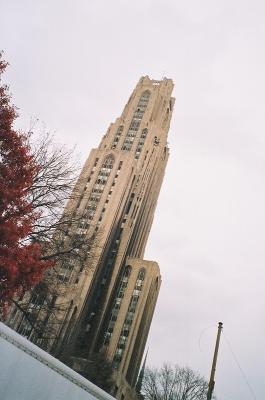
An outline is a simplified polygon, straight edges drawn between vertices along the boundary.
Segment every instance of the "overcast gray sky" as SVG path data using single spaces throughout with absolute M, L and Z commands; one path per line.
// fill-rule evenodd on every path
M 71 0 L 0 0 L 0 46 L 5 52 L 5 58 L 11 63 L 5 78 L 10 84 L 15 104 L 21 109 L 18 126 L 25 129 L 29 127 L 31 117 L 38 117 L 55 134 L 57 140 L 70 146 L 76 144 L 81 160 L 85 160 L 91 148 L 96 147 L 111 121 L 118 117 L 140 76 L 147 75 L 157 80 L 165 76 L 174 80 L 176 104 L 169 136 L 171 154 L 145 258 L 159 261 L 163 283 L 149 339 L 149 365 L 158 366 L 165 361 L 182 365 L 188 365 L 208 377 L 210 369 L 218 321 L 223 321 L 225 337 L 222 337 L 216 377 L 216 392 L 219 400 L 265 399 L 265 351 L 264 347 L 265 325 L 265 298 L 264 294 L 265 268 L 264 226 L 265 222 L 265 189 L 264 185 L 265 123 L 265 2 L 256 0 L 137 0 L 131 1 Z M 237 359 L 236 363 L 230 350 L 229 343 Z M 244 379 L 237 363 L 245 373 Z M 246 379 L 255 394 L 251 392 Z

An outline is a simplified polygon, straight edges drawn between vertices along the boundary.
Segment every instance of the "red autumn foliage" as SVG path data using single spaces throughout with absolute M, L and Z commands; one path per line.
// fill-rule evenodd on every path
M 41 246 L 37 243 L 31 243 L 26 239 L 32 230 L 34 222 L 39 218 L 38 213 L 34 211 L 31 203 L 30 192 L 34 177 L 38 170 L 38 165 L 36 165 L 30 151 L 27 140 L 27 136 L 20 133 L 13 129 L 13 125 L 14 121 L 17 116 L 16 109 L 10 102 L 10 96 L 8 92 L 8 87 L 1 82 L 1 77 L 7 65 L 0 52 L 0 306 L 4 306 L 13 297 L 15 293 L 22 291 L 34 285 L 40 281 L 45 270 L 51 266 L 51 262 L 41 260 Z

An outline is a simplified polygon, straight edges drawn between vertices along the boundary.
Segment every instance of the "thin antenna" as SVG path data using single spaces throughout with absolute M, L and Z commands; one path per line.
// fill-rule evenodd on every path
M 214 379 L 215 375 L 217 360 L 219 346 L 221 333 L 223 327 L 223 323 L 219 321 L 218 325 L 218 329 L 216 343 L 215 347 L 213 360 L 209 383 L 208 388 L 207 396 L 207 400 L 211 400 L 214 388 L 215 383 Z

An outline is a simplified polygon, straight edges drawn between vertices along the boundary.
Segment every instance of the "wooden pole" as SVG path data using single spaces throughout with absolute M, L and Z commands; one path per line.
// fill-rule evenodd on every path
M 207 400 L 211 400 L 214 388 L 215 383 L 214 379 L 215 375 L 217 360 L 219 346 L 221 333 L 223 327 L 223 323 L 219 321 L 218 325 L 218 329 L 216 342 L 215 346 L 214 355 L 213 359 L 212 366 L 209 383 L 208 388 L 207 396 Z

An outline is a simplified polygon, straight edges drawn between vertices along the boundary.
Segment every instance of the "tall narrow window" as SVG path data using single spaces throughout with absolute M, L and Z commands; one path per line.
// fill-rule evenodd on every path
M 121 277 L 119 283 L 115 299 L 113 304 L 109 322 L 108 327 L 105 333 L 104 344 L 108 345 L 110 340 L 119 311 L 124 295 L 125 290 L 126 290 L 131 271 L 131 267 L 127 265 L 124 269 Z
M 121 126 L 119 126 L 116 132 L 112 145 L 112 149 L 115 149 L 117 146 L 124 128 L 121 124 Z
M 129 336 L 131 327 L 133 322 L 138 303 L 142 289 L 144 278 L 145 280 L 145 269 L 141 268 L 138 274 L 135 284 L 133 292 L 127 311 L 121 332 L 117 346 L 113 361 L 114 368 L 118 368 L 120 363 L 122 359 L 123 353 L 125 349 L 127 340 Z
M 135 154 L 135 158 L 138 159 L 139 157 L 145 142 L 146 137 L 148 133 L 148 129 L 146 128 L 144 129 L 143 129 L 139 140 L 138 143 Z
M 144 114 L 150 97 L 150 91 L 146 91 L 144 92 L 143 92 L 138 103 L 132 119 L 130 125 L 123 143 L 122 150 L 125 150 L 130 151 L 138 131 Z
M 102 164 L 95 183 L 90 196 L 86 205 L 81 219 L 79 223 L 79 228 L 81 229 L 80 233 L 86 234 L 86 227 L 90 225 L 86 224 L 88 220 L 93 220 L 95 214 L 102 194 L 104 189 L 106 185 L 114 163 L 114 159 L 112 155 L 106 157 Z

